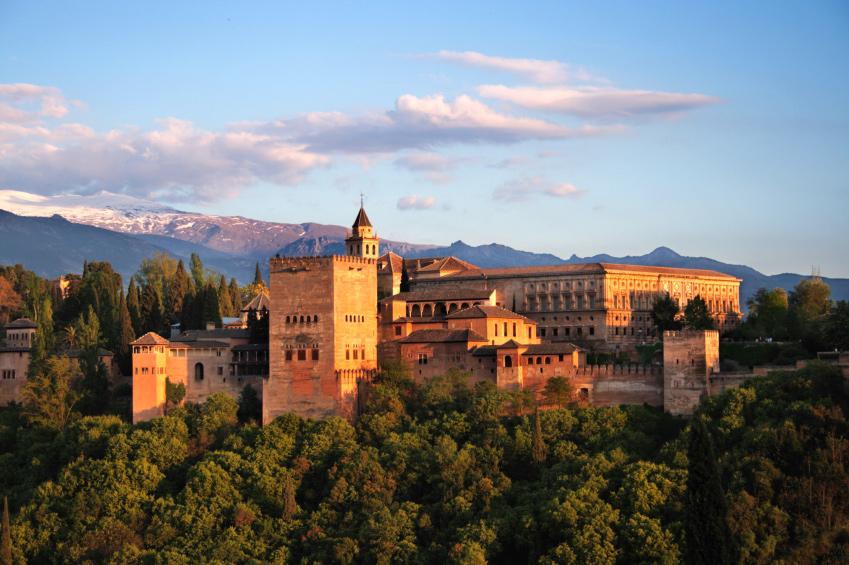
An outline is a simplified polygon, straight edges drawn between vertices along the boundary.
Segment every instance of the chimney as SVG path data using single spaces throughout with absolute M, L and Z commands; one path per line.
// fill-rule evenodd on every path
M 180 330 L 181 326 L 179 323 L 175 323 L 177 324 L 172 324 L 170 327 L 170 339 L 173 339 L 179 336 L 181 332 Z

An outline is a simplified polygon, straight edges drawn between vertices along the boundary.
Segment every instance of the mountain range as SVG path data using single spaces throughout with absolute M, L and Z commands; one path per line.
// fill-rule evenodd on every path
M 344 239 L 349 232 L 347 227 L 314 223 L 291 224 L 255 220 L 238 216 L 219 216 L 180 211 L 173 208 L 123 195 L 104 192 L 86 196 L 66 195 L 49 197 L 11 190 L 0 190 L 0 264 L 20 263 L 44 277 L 55 277 L 68 272 L 80 272 L 83 260 L 107 260 L 127 279 L 145 258 L 161 252 L 186 260 L 195 251 L 209 268 L 246 283 L 252 278 L 255 262 L 262 264 L 272 255 L 296 256 L 344 253 Z M 644 255 L 620 257 L 603 254 L 586 257 L 571 256 L 567 260 L 550 254 L 517 250 L 502 244 L 472 246 L 460 241 L 444 246 L 388 241 L 381 241 L 381 249 L 409 257 L 453 255 L 482 267 L 534 266 L 567 263 L 606 262 L 717 270 L 741 278 L 741 299 L 743 303 L 761 287 L 791 289 L 806 276 L 790 273 L 766 275 L 748 266 L 724 263 L 710 258 L 683 256 L 664 246 Z M 849 299 L 849 279 L 823 278 L 831 286 L 834 299 Z

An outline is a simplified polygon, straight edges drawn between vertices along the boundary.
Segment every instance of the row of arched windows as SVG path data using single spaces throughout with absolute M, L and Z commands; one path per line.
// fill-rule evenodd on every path
M 289 316 L 288 314 L 285 318 L 285 324 L 306 323 L 318 323 L 318 315 L 305 315 L 295 315 Z
M 361 315 L 345 315 L 345 321 L 348 322 L 364 322 L 365 320 L 365 316 Z

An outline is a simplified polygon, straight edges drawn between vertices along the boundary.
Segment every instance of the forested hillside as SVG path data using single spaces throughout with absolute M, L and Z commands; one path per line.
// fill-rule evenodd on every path
M 341 420 L 310 421 L 287 415 L 262 428 L 251 422 L 250 410 L 221 395 L 202 404 L 173 409 L 166 417 L 133 427 L 115 416 L 76 417 L 60 428 L 37 424 L 18 408 L 3 409 L 0 430 L 0 486 L 10 502 L 12 551 L 17 562 L 113 563 L 285 562 L 398 563 L 657 563 L 737 561 L 747 563 L 841 563 L 849 559 L 849 488 L 846 397 L 839 374 L 828 366 L 814 366 L 802 371 L 753 380 L 742 388 L 712 399 L 691 422 L 680 421 L 648 407 L 595 408 L 571 406 L 535 414 L 511 415 L 511 396 L 483 384 L 470 391 L 455 374 L 417 388 L 398 370 L 384 371 L 355 427 Z

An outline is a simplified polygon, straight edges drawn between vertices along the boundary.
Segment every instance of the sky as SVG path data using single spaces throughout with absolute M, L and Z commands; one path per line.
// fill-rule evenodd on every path
M 570 256 L 643 254 L 663 245 L 682 253 L 752 266 L 766 273 L 819 271 L 824 275 L 849 277 L 849 4 L 843 2 L 436 2 L 414 3 L 384 2 L 22 2 L 0 1 L 0 187 L 42 194 L 124 193 L 186 210 L 283 222 L 352 223 L 362 192 L 368 213 L 381 238 L 419 243 L 502 243 L 519 249 Z

